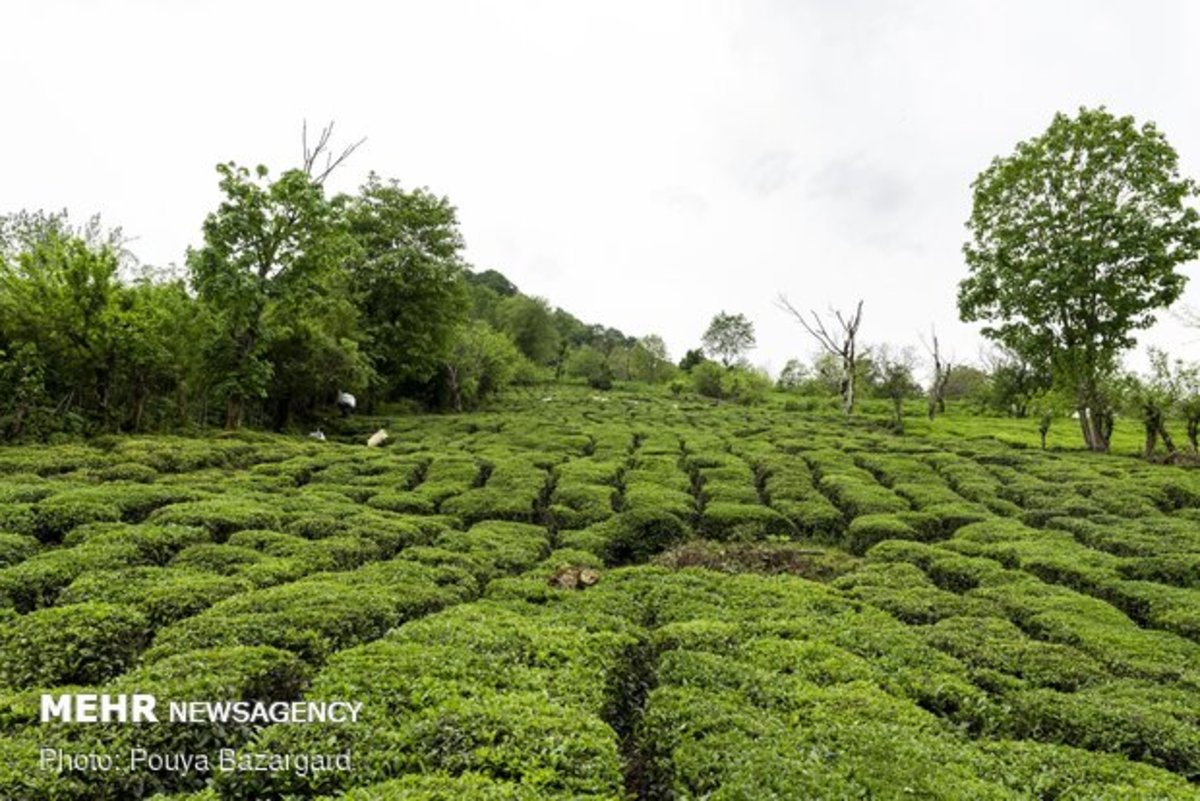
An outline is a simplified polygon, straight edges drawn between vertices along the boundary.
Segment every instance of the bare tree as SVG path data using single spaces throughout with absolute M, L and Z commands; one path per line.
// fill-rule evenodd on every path
M 938 339 L 935 328 L 931 326 L 931 342 L 927 342 L 921 337 L 922 343 L 932 359 L 934 368 L 934 374 L 928 397 L 928 417 L 931 421 L 935 418 L 936 414 L 945 412 L 945 394 L 953 366 L 950 360 L 943 362 Z
M 366 141 L 365 137 L 347 146 L 336 156 L 328 149 L 335 125 L 332 121 L 322 128 L 315 144 L 310 148 L 307 131 L 307 120 L 302 124 L 303 170 L 315 184 L 322 185 L 327 178 L 351 155 Z M 317 166 L 324 156 L 324 166 Z
M 884 344 L 871 350 L 871 358 L 877 383 L 876 387 L 892 402 L 893 410 L 891 425 L 894 432 L 903 434 L 903 409 L 904 399 L 920 389 L 913 376 L 918 360 L 912 347 L 894 348 Z
M 845 315 L 841 311 L 830 309 L 832 321 L 828 327 L 815 311 L 810 310 L 811 321 L 791 304 L 783 293 L 778 296 L 777 304 L 781 309 L 790 313 L 826 352 L 839 359 L 842 371 L 840 386 L 843 414 L 850 415 L 854 406 L 858 364 L 857 335 L 861 322 L 863 301 L 859 300 L 853 314 Z

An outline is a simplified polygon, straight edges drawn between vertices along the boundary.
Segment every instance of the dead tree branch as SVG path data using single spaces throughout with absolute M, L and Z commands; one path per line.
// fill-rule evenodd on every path
M 826 352 L 840 360 L 842 371 L 840 386 L 843 413 L 848 415 L 853 411 L 858 366 L 857 335 L 861 324 L 863 301 L 859 299 L 853 314 L 846 315 L 839 310 L 829 309 L 836 326 L 831 323 L 829 327 L 813 309 L 809 311 L 810 319 L 793 306 L 785 295 L 780 293 L 777 299 L 777 306 L 792 315 L 806 331 Z
M 945 412 L 945 394 L 953 367 L 952 363 L 948 360 L 943 363 L 939 343 L 935 328 L 931 325 L 931 343 L 926 341 L 923 336 L 918 337 L 934 362 L 934 375 L 928 398 L 928 416 L 931 421 L 935 418 L 936 414 Z
M 302 129 L 303 167 L 304 172 L 309 175 L 313 182 L 320 185 L 366 141 L 365 137 L 347 146 L 336 157 L 329 147 L 334 128 L 333 121 L 323 127 L 314 146 L 309 146 L 307 121 L 304 121 Z M 325 164 L 317 169 L 323 155 Z

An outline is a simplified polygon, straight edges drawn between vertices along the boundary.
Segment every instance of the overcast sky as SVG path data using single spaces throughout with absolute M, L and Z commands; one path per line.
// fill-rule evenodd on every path
M 179 263 L 217 199 L 215 163 L 228 160 L 286 168 L 299 160 L 301 122 L 336 120 L 337 142 L 368 139 L 332 184 L 353 190 L 369 170 L 446 195 L 457 206 L 472 265 L 499 269 L 519 286 L 589 321 L 664 336 L 675 358 L 695 346 L 714 312 L 743 312 L 756 323 L 759 345 L 752 360 L 776 370 L 790 357 L 814 352 L 801 330 L 773 305 L 781 290 L 799 307 L 847 306 L 864 298 L 864 339 L 914 345 L 932 323 L 960 361 L 976 358 L 981 342 L 973 327 L 958 323 L 955 302 L 972 180 L 991 159 L 1046 128 L 1055 111 L 1100 104 L 1157 123 L 1180 154 L 1184 173 L 1200 178 L 1200 109 L 1196 87 L 1200 13 L 1189 3 L 1023 2 L 613 2 L 112 2 L 5 2 L 0 74 L 5 76 L 0 211 L 65 207 L 79 220 L 95 212 L 136 238 L 131 248 L 147 264 Z M 1200 335 L 1168 320 L 1141 339 L 1200 359 Z M 1200 307 L 1200 280 L 1194 280 L 1184 301 Z

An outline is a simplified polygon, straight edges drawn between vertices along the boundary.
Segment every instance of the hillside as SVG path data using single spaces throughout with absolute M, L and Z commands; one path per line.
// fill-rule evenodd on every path
M 114 435 L 83 444 L 0 448 L 0 798 L 69 799 L 402 799 L 1200 798 L 1200 472 L 1120 456 L 1032 448 L 1037 434 L 984 418 L 943 418 L 898 436 L 864 418 L 847 421 L 771 404 L 743 408 L 656 389 L 605 393 L 560 386 L 510 395 L 491 412 L 351 419 L 329 442 L 248 432 L 203 439 Z M 155 694 L 159 700 L 360 701 L 358 722 L 317 724 L 38 724 L 39 696 L 68 687 Z M 126 769 L 131 748 L 162 754 L 260 753 L 301 755 L 351 752 L 350 770 Z M 38 767 L 43 749 L 115 756 L 115 769 L 54 771 Z M 392 437 L 383 449 L 360 444 L 382 422 Z

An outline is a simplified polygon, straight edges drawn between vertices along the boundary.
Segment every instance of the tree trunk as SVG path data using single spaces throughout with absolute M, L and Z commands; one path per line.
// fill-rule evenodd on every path
M 236 430 L 242 425 L 243 409 L 244 404 L 242 398 L 237 396 L 231 396 L 227 402 L 225 426 L 226 430 Z
M 1094 452 L 1106 453 L 1109 449 L 1109 438 L 1111 434 L 1111 417 L 1103 412 L 1094 413 L 1089 406 L 1080 406 L 1078 412 L 1082 432 L 1087 448 Z
M 133 424 L 133 428 L 134 432 L 140 432 L 141 428 L 141 423 L 144 413 L 146 402 L 147 394 L 143 392 L 139 392 L 135 405 Z
M 291 423 L 292 419 L 292 404 L 289 396 L 284 396 L 277 400 L 274 418 L 275 430 L 281 432 L 285 430 Z
M 847 416 L 852 415 L 855 399 L 855 366 L 852 360 L 845 359 L 843 362 L 843 375 L 841 391 L 842 397 L 842 413 Z
M 457 378 L 457 368 L 450 364 L 446 364 L 447 376 L 456 412 L 463 412 L 463 407 L 461 393 Z
M 1172 438 L 1165 427 L 1165 422 L 1160 418 L 1158 425 L 1158 433 L 1162 440 L 1165 447 L 1170 455 L 1178 452 Z

